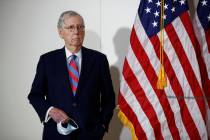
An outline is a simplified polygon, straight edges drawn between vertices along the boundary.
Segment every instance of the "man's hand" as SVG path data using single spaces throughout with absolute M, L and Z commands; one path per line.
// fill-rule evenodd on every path
M 53 107 L 49 112 L 49 116 L 51 116 L 53 120 L 57 123 L 61 122 L 64 123 L 68 121 L 69 119 L 68 115 L 63 111 L 60 109 Z

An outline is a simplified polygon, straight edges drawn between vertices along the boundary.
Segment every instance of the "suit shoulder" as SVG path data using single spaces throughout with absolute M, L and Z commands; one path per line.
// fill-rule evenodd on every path
M 45 58 L 45 59 L 54 57 L 62 52 L 62 49 L 55 49 L 57 50 L 53 50 L 45 53 L 41 55 L 41 58 Z
M 106 58 L 106 55 L 96 50 L 91 49 L 83 47 L 83 49 L 82 50 L 92 57 L 101 58 Z

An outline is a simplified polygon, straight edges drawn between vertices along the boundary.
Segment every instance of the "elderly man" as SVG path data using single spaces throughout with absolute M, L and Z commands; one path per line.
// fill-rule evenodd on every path
M 43 140 L 102 140 L 104 133 L 108 131 L 108 126 L 113 114 L 113 110 L 115 106 L 115 98 L 107 59 L 105 55 L 99 52 L 86 48 L 82 46 L 85 33 L 85 28 L 84 21 L 81 15 L 73 11 L 65 11 L 60 16 L 57 27 L 60 37 L 64 40 L 65 44 L 63 48 L 49 52 L 41 56 L 38 64 L 36 73 L 28 99 L 38 114 L 44 125 Z

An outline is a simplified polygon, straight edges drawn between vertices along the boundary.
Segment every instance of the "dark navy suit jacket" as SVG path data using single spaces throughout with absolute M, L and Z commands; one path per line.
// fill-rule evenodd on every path
M 70 140 L 74 139 L 85 140 L 97 140 L 104 133 L 102 125 L 104 125 L 106 130 L 108 130 L 108 125 L 110 121 L 113 114 L 113 110 L 115 106 L 115 97 L 112 85 L 112 82 L 109 69 L 109 65 L 107 59 L 105 55 L 99 52 L 82 47 L 82 59 L 81 70 L 76 96 L 73 95 L 70 85 L 69 80 L 68 74 L 66 57 L 64 48 L 49 52 L 41 56 L 39 60 L 35 77 L 32 86 L 31 90 L 28 96 L 29 101 L 35 109 L 39 116 L 41 121 L 43 122 L 45 118 L 46 113 L 50 106 L 53 106 L 63 110 L 65 112 L 72 118 L 76 121 L 79 126 L 79 130 L 74 132 L 67 136 L 63 136 L 57 132 L 56 123 L 51 119 L 46 123 L 44 123 L 43 139 L 48 140 Z M 74 133 L 77 133 L 77 138 L 73 138 Z

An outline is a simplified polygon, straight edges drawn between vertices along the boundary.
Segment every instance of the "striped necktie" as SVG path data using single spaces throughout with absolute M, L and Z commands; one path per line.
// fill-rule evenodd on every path
M 78 67 L 76 61 L 77 56 L 76 55 L 72 55 L 71 57 L 70 55 L 70 60 L 68 65 L 68 69 L 70 84 L 72 91 L 75 97 L 76 93 L 76 92 L 78 84 L 79 78 L 79 74 Z

